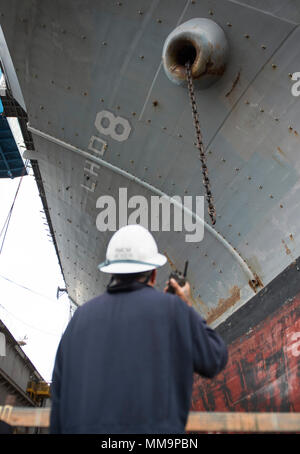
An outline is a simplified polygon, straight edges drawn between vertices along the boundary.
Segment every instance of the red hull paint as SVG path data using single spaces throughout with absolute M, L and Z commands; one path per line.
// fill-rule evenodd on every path
M 191 410 L 196 411 L 285 411 L 300 411 L 300 293 L 297 296 L 287 302 L 279 309 L 241 337 L 228 346 L 229 356 L 227 367 L 214 380 L 208 380 L 195 375 Z

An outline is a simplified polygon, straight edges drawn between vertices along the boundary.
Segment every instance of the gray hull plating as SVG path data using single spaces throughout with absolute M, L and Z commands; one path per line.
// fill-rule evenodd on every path
M 204 239 L 200 243 L 185 242 L 185 232 L 153 232 L 161 251 L 166 253 L 178 268 L 183 268 L 185 260 L 189 259 L 189 277 L 194 290 L 195 306 L 213 326 L 220 324 L 281 272 L 300 255 L 300 183 L 299 179 L 300 111 L 299 98 L 293 94 L 293 74 L 300 70 L 300 2 L 287 1 L 283 9 L 281 0 L 269 2 L 217 0 L 132 1 L 116 2 L 84 0 L 66 1 L 0 0 L 1 24 L 24 98 L 35 148 L 25 156 L 38 161 L 60 260 L 70 297 L 79 305 L 103 291 L 109 278 L 97 271 L 97 264 L 104 260 L 106 245 L 113 232 L 98 232 L 96 225 L 98 210 L 95 202 L 102 195 L 112 195 L 118 200 L 119 188 L 127 188 L 127 196 L 142 195 L 148 199 L 153 195 L 204 195 L 199 157 L 196 147 L 187 87 L 173 85 L 165 74 L 162 63 L 162 50 L 166 38 L 177 25 L 196 17 L 214 19 L 225 31 L 229 46 L 229 58 L 226 71 L 218 82 L 206 90 L 196 91 L 201 126 L 208 157 L 207 163 L 217 212 L 217 224 L 212 228 L 206 209 Z M 159 271 L 159 287 L 163 287 L 171 269 L 166 266 Z M 9 78 L 13 76 L 11 66 L 5 70 Z

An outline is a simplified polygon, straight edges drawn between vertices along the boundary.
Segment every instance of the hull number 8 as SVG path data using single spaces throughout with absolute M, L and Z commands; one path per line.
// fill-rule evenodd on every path
M 103 110 L 97 114 L 95 122 L 95 126 L 100 133 L 120 142 L 128 139 L 131 129 L 130 123 L 124 117 L 116 116 L 112 113 L 106 110 Z

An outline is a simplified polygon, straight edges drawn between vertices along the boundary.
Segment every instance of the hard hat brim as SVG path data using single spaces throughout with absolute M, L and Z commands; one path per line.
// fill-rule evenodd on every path
M 150 259 L 146 262 L 142 262 L 131 260 L 127 260 L 121 261 L 123 260 L 107 261 L 102 263 L 98 265 L 98 269 L 104 273 L 117 274 L 130 274 L 148 271 L 158 268 L 162 266 L 166 263 L 167 259 L 164 255 L 158 253 L 154 257 Z

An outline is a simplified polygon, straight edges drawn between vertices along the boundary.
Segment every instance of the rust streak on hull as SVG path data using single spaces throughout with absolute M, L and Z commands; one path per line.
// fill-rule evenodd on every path
M 230 295 L 229 297 L 225 299 L 221 298 L 218 303 L 217 307 L 214 309 L 208 314 L 207 323 L 211 323 L 214 321 L 220 316 L 227 310 L 240 300 L 240 291 L 239 287 L 235 285 L 230 290 Z
M 242 70 L 240 70 L 237 75 L 234 81 L 230 90 L 226 93 L 225 97 L 229 97 L 230 95 L 231 94 L 238 83 L 240 79 L 241 71 Z
M 291 251 L 288 247 L 284 240 L 282 240 L 282 244 L 284 245 L 285 249 L 287 255 L 291 254 Z

